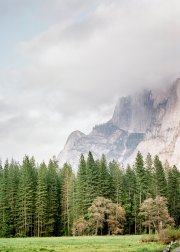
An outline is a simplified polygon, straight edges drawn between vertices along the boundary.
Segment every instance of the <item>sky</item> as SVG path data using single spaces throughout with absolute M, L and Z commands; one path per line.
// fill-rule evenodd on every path
M 105 122 L 111 118 L 118 97 L 124 96 L 145 88 L 150 89 L 168 84 L 174 81 L 180 74 L 180 0 L 174 0 L 0 0 L 0 156 L 2 160 L 13 158 L 20 161 L 25 154 L 35 157 L 38 162 L 46 161 L 54 155 L 57 156 L 64 146 L 68 136 L 73 130 L 79 130 L 88 134 L 94 125 Z

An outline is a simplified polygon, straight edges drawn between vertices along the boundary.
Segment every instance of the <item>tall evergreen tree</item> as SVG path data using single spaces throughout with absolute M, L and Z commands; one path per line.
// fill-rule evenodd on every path
M 4 166 L 4 171 L 1 164 L 0 165 L 0 236 L 7 237 L 11 236 L 15 236 L 16 232 L 17 210 L 17 194 L 18 190 L 19 172 L 18 174 L 19 169 L 18 165 L 12 160 L 10 164 L 9 163 L 7 159 Z
M 167 182 L 165 176 L 164 170 L 163 169 L 162 162 L 160 161 L 158 156 L 156 155 L 154 159 L 155 176 L 156 193 L 156 196 L 159 195 L 167 198 Z
M 19 190 L 18 193 L 18 226 L 17 231 L 18 235 L 23 236 L 34 236 L 34 228 L 35 208 L 35 196 L 36 192 L 37 174 L 35 164 L 35 162 L 33 158 L 30 159 L 28 156 L 24 156 L 23 163 L 20 172 Z
M 74 209 L 72 208 L 74 207 L 73 200 L 74 199 L 73 190 L 74 180 L 71 166 L 66 163 L 65 163 L 62 169 L 62 196 L 61 201 L 62 215 L 63 233 L 66 235 L 70 235 L 71 231 L 72 224 L 73 222 L 72 217 L 73 213 L 72 215 Z
M 99 186 L 99 182 L 98 169 L 95 163 L 93 156 L 91 152 L 89 152 L 87 160 L 87 193 L 87 206 L 89 207 L 93 201 L 98 195 L 99 194 L 98 190 Z
M 80 158 L 78 171 L 77 173 L 77 177 L 76 181 L 77 187 L 76 199 L 77 203 L 77 215 L 78 217 L 82 215 L 82 216 L 86 214 L 87 210 L 87 175 L 86 166 L 86 162 L 84 158 L 83 153 Z
M 77 189 L 76 178 L 73 172 L 72 171 L 72 175 L 70 181 L 69 195 L 70 195 L 69 205 L 70 213 L 70 229 L 69 234 L 71 234 L 73 222 L 76 220 L 77 220 L 78 216 L 77 211 L 77 196 L 76 198 L 77 194 Z
M 136 233 L 137 231 L 137 222 L 138 210 L 138 206 L 136 197 L 136 193 L 137 189 L 136 190 L 137 185 L 136 180 L 136 175 L 134 169 L 131 168 L 130 165 L 128 165 L 124 175 L 123 178 L 123 183 L 122 188 L 123 186 L 122 199 L 122 204 L 126 211 L 126 217 L 127 221 L 125 227 L 126 232 L 130 234 L 132 233 Z
M 177 226 L 180 225 L 180 172 L 175 165 L 172 169 L 169 169 L 168 176 L 168 202 L 170 215 L 173 217 Z
M 58 164 L 56 160 L 55 159 L 51 160 L 51 158 L 48 165 L 47 180 L 47 188 L 48 202 L 47 217 L 48 215 L 47 227 L 47 231 L 48 235 L 53 236 L 57 236 L 59 231 L 60 214 L 59 209 L 60 211 L 60 202 L 57 200 L 59 199 L 58 194 L 58 173 L 57 175 Z
M 10 194 L 9 185 L 9 163 L 7 159 L 4 166 L 4 168 L 2 182 L 2 192 L 1 197 L 2 195 L 2 227 L 0 233 L 1 231 L 1 236 L 5 237 L 9 237 L 10 235 L 10 209 L 9 198 Z
M 145 166 L 146 171 L 147 183 L 147 197 L 155 197 L 156 193 L 155 192 L 155 173 L 153 163 L 153 161 L 150 153 L 148 153 L 147 157 L 146 155 Z
M 46 229 L 48 217 L 47 215 L 48 211 L 48 205 L 47 198 L 48 200 L 47 183 L 47 168 L 45 163 L 44 162 L 40 164 L 38 171 L 37 189 L 36 198 L 36 235 L 39 237 L 46 235 L 48 235 Z
M 136 158 L 135 165 L 135 169 L 137 181 L 137 191 L 139 199 L 139 205 L 141 205 L 141 204 L 144 200 L 146 198 L 148 185 L 147 184 L 147 174 L 144 165 L 143 157 L 141 153 L 139 152 L 138 151 Z
M 114 160 L 113 161 L 109 163 L 110 181 L 111 182 L 107 182 L 110 184 L 110 197 L 113 202 L 117 204 L 118 204 L 122 203 L 123 189 L 123 172 L 118 163 Z
M 137 185 L 137 190 L 136 205 L 136 209 L 140 207 L 143 201 L 146 199 L 147 195 L 148 186 L 147 181 L 147 174 L 144 165 L 143 157 L 141 153 L 139 152 L 138 152 L 136 157 L 135 166 L 136 177 Z M 142 224 L 141 217 L 138 215 L 137 215 L 137 211 L 136 214 L 137 217 L 139 218 L 136 218 L 138 222 L 137 222 L 139 226 L 139 231 L 141 234 L 142 230 Z
M 99 185 L 100 185 L 98 189 L 99 189 L 98 192 L 99 190 L 99 195 L 97 196 L 101 196 L 106 198 L 110 198 L 110 193 L 111 195 L 110 188 L 110 175 L 108 169 L 106 158 L 104 154 L 103 154 L 99 163 L 100 167 L 99 165 L 99 172 L 100 178 Z
M 8 198 L 10 209 L 10 232 L 11 236 L 15 236 L 17 227 L 17 222 L 18 214 L 17 216 L 18 210 L 17 206 L 18 204 L 18 197 L 19 179 L 19 165 L 13 160 L 12 160 L 9 166 L 9 177 L 8 181 L 9 185 L 9 198 Z

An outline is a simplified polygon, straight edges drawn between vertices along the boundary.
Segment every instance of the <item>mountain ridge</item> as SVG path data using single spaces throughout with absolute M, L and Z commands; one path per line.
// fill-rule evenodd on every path
M 80 154 L 83 153 L 86 157 L 90 150 L 96 158 L 100 158 L 102 154 L 105 154 L 108 160 L 116 159 L 121 163 L 132 163 L 136 155 L 137 151 L 141 151 L 143 155 L 147 155 L 148 152 L 154 155 L 158 154 L 164 163 L 167 159 L 167 161 L 180 167 L 180 155 L 178 150 L 180 149 L 180 79 L 177 79 L 174 83 L 165 89 L 153 90 L 144 90 L 133 95 L 119 98 L 112 117 L 108 122 L 94 126 L 90 134 L 85 134 L 79 131 L 75 131 L 70 134 L 63 150 L 59 154 L 57 158 L 61 166 L 66 162 L 70 163 L 75 171 L 77 170 Z

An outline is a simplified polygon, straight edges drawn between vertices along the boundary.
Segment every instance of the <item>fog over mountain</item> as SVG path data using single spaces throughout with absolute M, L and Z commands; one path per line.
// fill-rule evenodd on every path
M 127 96 L 134 92 L 138 93 L 145 89 L 150 90 L 157 86 L 163 90 L 180 75 L 180 17 L 180 0 L 167 1 L 161 0 L 55 0 L 33 0 L 29 1 L 19 0 L 0 0 L 0 27 L 1 31 L 0 60 L 0 157 L 4 160 L 13 157 L 19 161 L 24 154 L 34 155 L 37 160 L 48 159 L 59 152 L 63 147 L 69 134 L 77 129 L 88 135 L 94 125 L 108 121 L 112 116 L 115 103 L 119 97 Z M 131 124 L 129 117 L 123 118 L 122 127 L 124 131 L 118 134 L 132 130 L 137 126 L 135 122 Z M 133 117 L 137 111 L 131 111 L 131 105 L 136 103 L 135 98 L 120 101 L 117 109 L 127 103 L 128 108 Z M 150 117 L 138 127 L 138 133 L 144 134 L 143 130 L 149 126 Z M 112 119 L 113 125 L 118 126 L 120 118 L 116 117 L 116 122 Z M 146 111 L 140 111 L 145 115 Z
M 73 167 L 75 171 L 77 171 L 80 154 L 83 153 L 86 157 L 91 150 L 95 158 L 101 158 L 101 154 L 105 154 L 109 162 L 114 159 L 125 164 L 134 162 L 137 152 L 140 151 L 145 156 L 150 153 L 154 156 L 158 154 L 164 163 L 167 161 L 172 165 L 174 164 L 180 167 L 180 155 L 179 151 L 180 147 L 180 79 L 178 79 L 169 87 L 162 90 L 145 90 L 130 96 L 122 97 L 119 99 L 114 111 L 112 118 L 106 123 L 95 126 L 90 134 L 86 135 L 79 131 L 75 131 L 70 135 L 64 148 L 58 156 L 59 164 L 62 165 L 66 162 L 70 163 Z

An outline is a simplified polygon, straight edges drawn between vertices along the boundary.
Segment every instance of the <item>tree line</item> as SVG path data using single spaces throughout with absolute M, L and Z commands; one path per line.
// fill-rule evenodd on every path
M 25 156 L 21 164 L 13 160 L 9 163 L 8 159 L 4 164 L 0 163 L 0 237 L 51 236 L 72 235 L 93 234 L 97 235 L 104 234 L 115 234 L 119 233 L 132 234 L 139 234 L 158 230 L 160 226 L 168 224 L 179 226 L 180 222 L 180 172 L 176 166 L 163 165 L 158 156 L 153 157 L 149 154 L 144 159 L 139 151 L 137 155 L 133 166 L 124 167 L 114 160 L 108 163 L 104 154 L 99 160 L 94 160 L 92 153 L 90 151 L 86 159 L 81 154 L 77 174 L 74 173 L 70 165 L 66 163 L 63 167 L 59 167 L 56 159 L 51 159 L 47 165 L 43 162 L 37 165 L 33 157 Z

